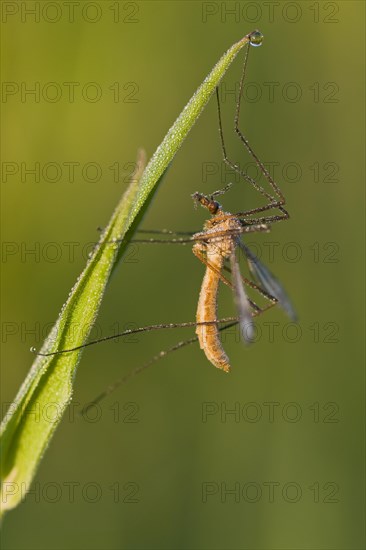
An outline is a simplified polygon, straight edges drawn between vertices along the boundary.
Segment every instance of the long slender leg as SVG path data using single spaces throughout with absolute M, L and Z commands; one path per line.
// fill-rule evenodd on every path
M 277 215 L 267 216 L 255 218 L 248 220 L 244 220 L 247 222 L 246 223 L 258 225 L 259 224 L 269 224 L 280 221 L 286 220 L 290 217 L 287 211 L 282 208 L 283 207 L 278 207 L 278 209 L 285 213 L 282 215 Z
M 116 338 L 143 332 L 164 329 L 185 328 L 195 326 L 197 326 L 198 322 L 188 322 L 186 323 L 175 323 L 151 325 L 134 329 L 130 329 L 117 334 L 107 336 L 97 340 L 93 340 L 82 345 L 71 348 L 48 353 L 39 353 L 36 355 L 45 356 L 49 356 L 76 351 L 83 348 L 103 342 L 118 339 Z M 194 250 L 195 254 L 202 263 L 215 272 L 223 283 L 233 289 L 232 283 L 222 275 L 222 273 L 206 259 L 202 253 Z M 256 315 L 267 309 L 262 310 L 256 303 L 249 299 L 250 304 L 254 311 L 252 315 Z M 228 319 L 215 320 L 204 322 L 198 324 L 215 324 L 225 322 L 230 322 L 236 319 L 232 318 L 226 318 Z M 249 284 L 254 287 L 254 282 Z M 271 307 L 276 304 L 274 302 Z
M 165 239 L 157 239 L 153 238 L 149 239 L 133 239 L 129 242 L 134 242 L 146 244 L 191 244 L 198 241 L 214 241 L 215 239 L 219 240 L 227 235 L 238 236 L 244 233 L 261 232 L 268 232 L 268 228 L 262 223 L 256 224 L 254 218 L 251 222 L 244 226 L 240 229 L 217 231 L 210 233 L 204 232 L 206 231 L 196 233 L 191 237 L 187 238 Z M 232 217 L 236 217 L 236 215 L 229 214 L 221 216 L 219 221 Z M 114 244 L 119 241 L 112 241 L 109 243 L 104 244 Z
M 286 219 L 289 217 L 285 209 L 280 207 L 285 204 L 285 198 L 280 189 L 271 176 L 268 171 L 260 160 L 239 128 L 239 120 L 242 94 L 250 45 L 246 51 L 242 76 L 240 81 L 239 92 L 239 97 L 237 102 L 234 123 L 234 130 L 241 140 L 249 153 L 253 158 L 256 164 L 269 183 L 274 192 L 277 197 L 269 193 L 259 184 L 245 172 L 235 163 L 228 158 L 226 148 L 223 131 L 219 93 L 219 89 L 216 88 L 217 105 L 219 125 L 219 131 L 223 155 L 223 159 L 226 164 L 238 173 L 256 189 L 260 193 L 268 199 L 269 203 L 265 206 L 261 207 L 261 211 L 277 208 L 283 212 L 283 216 L 272 218 L 272 221 L 278 221 Z M 254 209 L 252 213 L 259 211 Z
M 281 206 L 276 207 L 284 214 L 280 215 L 277 215 L 261 217 L 253 218 L 247 218 L 247 216 L 257 213 L 267 211 L 273 209 L 266 206 L 260 207 L 245 211 L 231 214 L 223 214 L 220 217 L 222 220 L 230 218 L 244 218 L 244 222 L 248 225 L 257 225 L 265 223 L 269 223 L 289 219 L 289 215 L 287 211 Z
M 197 341 L 199 337 L 195 336 L 187 340 L 179 342 L 170 348 L 161 351 L 150 359 L 148 362 L 132 370 L 128 373 L 111 384 L 102 392 L 81 410 L 81 414 L 85 414 L 89 408 L 97 404 L 129 380 L 129 379 L 145 370 L 161 359 L 178 350 Z M 224 331 L 238 324 L 238 320 L 231 321 L 227 320 L 228 324 L 218 328 L 219 332 Z M 271 303 L 264 308 L 258 310 L 260 311 L 253 312 L 253 316 L 257 316 L 261 314 L 275 306 L 275 303 Z
M 252 148 L 249 143 L 246 137 L 244 136 L 239 127 L 239 122 L 241 106 L 241 102 L 248 58 L 249 54 L 250 47 L 248 47 L 246 51 L 244 62 L 243 70 L 240 82 L 239 93 L 234 120 L 234 128 L 236 133 L 239 137 L 245 146 L 250 155 L 254 158 L 256 164 L 263 174 L 280 200 L 278 204 L 285 204 L 285 198 L 282 192 Z
M 118 379 L 107 387 L 107 388 L 96 397 L 81 410 L 81 414 L 86 414 L 89 408 L 90 408 L 97 404 L 117 389 L 135 375 L 139 374 L 167 355 L 195 342 L 199 339 L 197 335 L 192 338 L 179 342 L 170 348 L 161 351 L 144 364 L 137 367 L 129 372 L 124 376 Z M 230 328 L 238 323 L 238 321 L 234 321 L 218 329 L 221 332 Z
M 235 171 L 238 173 L 255 188 L 258 192 L 264 196 L 270 201 L 269 208 L 272 208 L 272 206 L 276 201 L 275 197 L 271 195 L 260 185 L 250 176 L 245 172 L 235 163 L 230 160 L 227 155 L 226 148 L 223 131 L 222 121 L 221 114 L 221 108 L 219 96 L 219 90 L 216 86 L 216 93 L 218 114 L 219 124 L 219 131 L 224 162 Z
M 117 338 L 128 336 L 139 333 L 165 329 L 170 329 L 196 327 L 198 325 L 211 325 L 220 323 L 237 322 L 237 318 L 233 317 L 221 319 L 214 321 L 210 321 L 198 323 L 195 321 L 180 323 L 173 323 L 152 325 L 141 327 L 134 329 L 128 329 L 122 332 L 110 335 L 94 340 L 87 342 L 87 343 L 70 348 L 47 353 L 41 353 L 34 350 L 36 355 L 45 357 L 73 352 L 84 348 L 104 342 L 119 339 Z
M 151 229 L 153 230 L 145 229 L 137 229 L 135 233 L 153 234 L 177 235 L 192 235 L 197 231 L 176 231 L 164 229 L 162 230 Z
M 256 164 L 268 181 L 276 195 L 279 197 L 281 205 L 286 203 L 285 198 L 282 193 L 282 192 L 276 183 L 273 179 L 261 160 L 260 160 L 251 147 L 247 139 L 242 132 L 239 127 L 239 122 L 241 105 L 241 101 L 243 94 L 244 83 L 246 70 L 248 61 L 249 52 L 250 48 L 248 46 L 244 60 L 243 72 L 241 76 L 239 88 L 239 95 L 238 100 L 236 104 L 236 108 L 234 122 L 234 126 L 235 132 L 245 146 L 248 152 L 254 159 Z
M 152 244 L 182 244 L 180 245 L 191 244 L 196 240 L 191 237 L 187 238 L 183 238 L 163 239 L 150 238 L 144 239 L 131 239 L 130 243 Z

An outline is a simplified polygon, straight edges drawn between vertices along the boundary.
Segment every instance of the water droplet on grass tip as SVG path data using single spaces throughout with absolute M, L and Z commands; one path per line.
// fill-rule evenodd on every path
M 259 31 L 254 31 L 250 36 L 250 43 L 251 45 L 256 47 L 261 45 L 263 40 L 263 34 Z

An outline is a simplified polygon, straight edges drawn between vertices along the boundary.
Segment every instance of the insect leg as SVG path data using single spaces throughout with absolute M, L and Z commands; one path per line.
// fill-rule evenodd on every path
M 271 176 L 268 171 L 250 146 L 248 141 L 242 132 L 239 127 L 239 120 L 243 87 L 246 73 L 246 69 L 250 46 L 248 46 L 245 56 L 243 70 L 239 87 L 239 95 L 236 107 L 234 122 L 234 129 L 236 134 L 240 139 L 271 187 L 274 192 L 274 196 L 269 193 L 258 183 L 245 172 L 235 163 L 228 158 L 224 137 L 221 113 L 221 107 L 218 87 L 216 87 L 217 110 L 218 114 L 220 140 L 222 149 L 224 162 L 231 168 L 238 173 L 256 189 L 261 194 L 267 198 L 269 202 L 266 206 L 262 207 L 262 211 L 276 208 L 280 209 L 283 214 L 280 219 L 287 219 L 288 217 L 286 210 L 280 207 L 286 203 L 285 198 L 280 189 Z M 275 221 L 280 221 L 276 219 Z

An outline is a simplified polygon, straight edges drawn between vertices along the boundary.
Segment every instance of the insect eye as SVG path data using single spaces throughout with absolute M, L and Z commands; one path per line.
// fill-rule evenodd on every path
M 214 215 L 214 213 L 215 215 L 220 208 L 220 204 L 216 201 L 212 200 L 211 199 L 207 205 L 207 207 L 210 213 Z

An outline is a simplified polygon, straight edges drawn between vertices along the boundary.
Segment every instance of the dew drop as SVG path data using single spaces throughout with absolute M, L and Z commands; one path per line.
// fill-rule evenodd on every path
M 253 31 L 250 35 L 250 43 L 251 45 L 256 47 L 261 45 L 263 40 L 263 34 L 259 31 L 255 30 L 257 31 Z
M 35 347 L 32 346 L 30 349 L 31 354 L 32 353 L 36 353 L 36 351 L 37 351 Z

